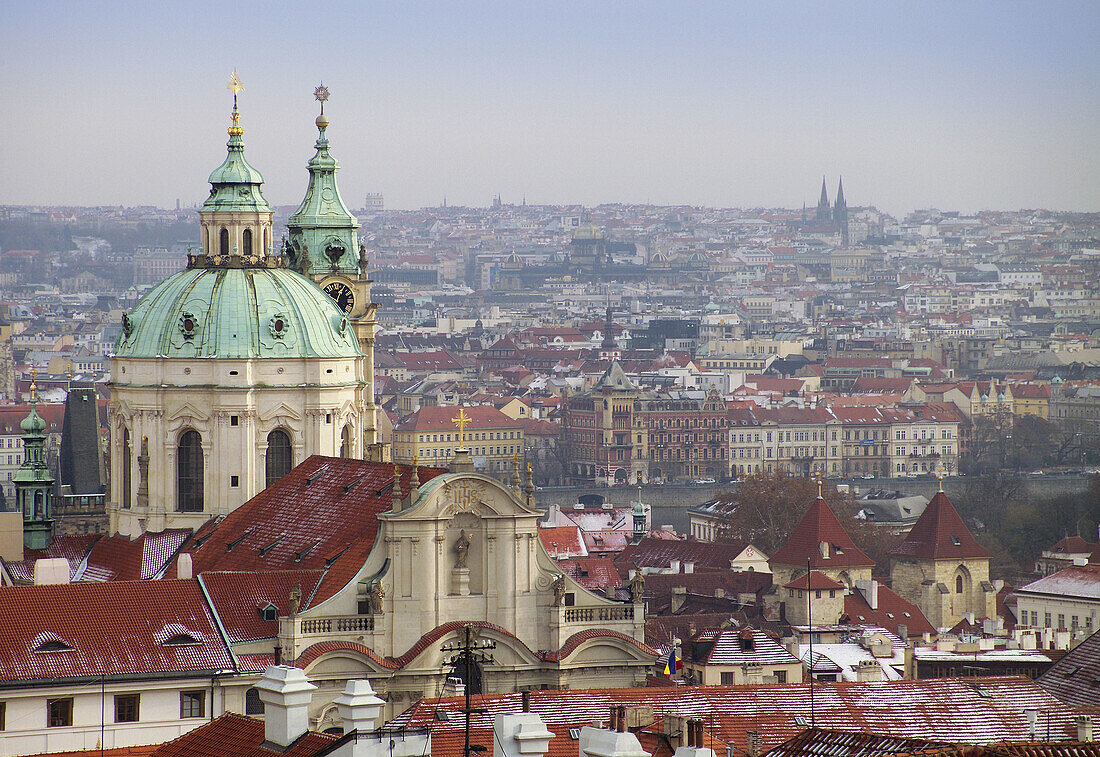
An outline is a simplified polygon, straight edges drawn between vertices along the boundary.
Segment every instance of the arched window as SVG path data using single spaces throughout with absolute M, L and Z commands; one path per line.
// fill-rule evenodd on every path
M 963 593 L 963 575 L 956 575 L 955 580 L 955 593 L 959 594 Z
M 341 442 L 340 457 L 345 458 L 351 457 L 351 427 L 349 423 L 343 427 L 341 438 Z
M 266 477 L 265 486 L 271 486 L 290 470 L 293 466 L 291 442 L 288 434 L 279 428 L 269 433 L 267 440 L 268 446 L 266 456 Z
M 203 486 L 204 480 L 204 461 L 200 435 L 196 431 L 188 429 L 180 437 L 177 452 L 177 510 L 181 512 L 202 512 L 204 508 Z
M 229 233 L 227 229 L 223 227 L 219 233 L 219 254 L 224 255 L 229 255 Z
M 248 256 L 252 254 L 252 229 L 245 229 L 243 233 L 243 255 Z
M 270 246 L 269 233 L 269 229 L 265 227 L 263 231 L 263 247 L 261 253 L 266 255 L 268 253 Z
M 263 715 L 265 711 L 263 702 L 260 697 L 258 688 L 250 688 L 246 691 L 245 712 L 246 715 Z
M 132 505 L 131 497 L 132 495 L 132 452 L 129 429 L 124 429 L 123 438 L 122 479 L 122 489 L 121 506 L 125 509 L 130 509 Z

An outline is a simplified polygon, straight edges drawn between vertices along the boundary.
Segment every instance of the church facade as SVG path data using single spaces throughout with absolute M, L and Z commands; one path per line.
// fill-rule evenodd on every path
M 234 104 L 225 161 L 210 175 L 210 194 L 200 210 L 201 250 L 188 256 L 188 267 L 155 286 L 123 319 L 121 335 L 111 358 L 109 532 L 130 534 L 180 527 L 197 527 L 210 518 L 230 512 L 312 454 L 382 459 L 386 454 L 377 439 L 373 386 L 374 305 L 370 304 L 365 255 L 358 249 L 355 219 L 344 209 L 335 186 L 335 161 L 328 156 L 323 115 L 319 120 L 318 154 L 310 163 L 310 186 L 291 233 L 301 247 L 277 250 L 273 240 L 273 212 L 262 193 L 263 177 L 245 158 L 234 80 Z M 319 239 L 342 251 L 327 269 L 306 265 L 305 243 Z M 333 274 L 351 279 L 353 304 L 320 287 Z

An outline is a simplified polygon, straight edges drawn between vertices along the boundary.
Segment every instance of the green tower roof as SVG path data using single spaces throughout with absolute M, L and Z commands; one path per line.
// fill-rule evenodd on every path
M 122 358 L 216 358 L 237 359 L 256 358 L 349 357 L 361 354 L 358 341 L 344 313 L 337 308 L 332 299 L 307 277 L 283 267 L 239 265 L 240 258 L 231 257 L 226 265 L 200 267 L 202 258 L 192 262 L 196 266 L 176 273 L 152 289 L 123 320 L 123 328 L 114 354 Z
M 322 111 L 315 121 L 319 134 L 315 144 L 315 154 L 308 163 L 309 182 L 304 199 L 287 221 L 291 244 L 299 250 L 304 246 L 310 255 L 310 269 L 307 273 L 321 274 L 337 271 L 353 275 L 359 271 L 357 220 L 347 208 L 339 192 L 335 174 L 340 166 L 330 153 L 326 132 L 329 122 L 323 111 L 323 104 L 328 98 L 328 90 L 322 86 L 315 89 L 315 96 L 322 104 Z
M 243 129 L 239 124 L 239 116 L 235 88 L 234 93 L 234 106 L 231 118 L 231 125 L 228 129 L 227 155 L 222 164 L 211 173 L 208 180 L 211 185 L 210 195 L 203 205 L 203 211 L 238 211 L 271 212 L 271 207 L 263 196 L 260 188 L 263 183 L 263 178 L 259 171 L 250 165 L 244 155 Z

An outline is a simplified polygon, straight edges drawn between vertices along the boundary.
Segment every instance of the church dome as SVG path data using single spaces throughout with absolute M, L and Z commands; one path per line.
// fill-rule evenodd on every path
M 329 296 L 307 277 L 283 267 L 253 266 L 204 266 L 199 263 L 167 278 L 145 295 L 125 318 L 115 353 L 119 358 L 220 358 L 227 359 L 320 357 L 325 358 L 353 357 L 361 354 L 356 337 L 346 317 Z
M 20 426 L 23 431 L 28 434 L 42 434 L 46 429 L 46 422 L 37 413 L 35 405 L 32 405 L 29 415 L 21 421 Z

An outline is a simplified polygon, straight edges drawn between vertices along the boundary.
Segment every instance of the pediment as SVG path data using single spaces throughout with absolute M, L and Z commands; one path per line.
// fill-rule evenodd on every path
M 210 415 L 209 409 L 203 410 L 186 401 L 178 408 L 166 417 L 168 423 L 175 423 L 183 421 L 207 421 Z
M 502 517 L 513 516 L 539 516 L 539 511 L 530 509 L 516 499 L 512 492 L 494 479 L 476 473 L 452 473 L 437 477 L 421 490 L 415 506 L 388 517 L 418 519 L 451 519 L 458 515 L 467 513 L 477 516 Z
M 276 406 L 269 409 L 259 414 L 259 419 L 263 424 L 278 419 L 300 422 L 302 418 L 301 412 L 286 403 L 281 403 Z

